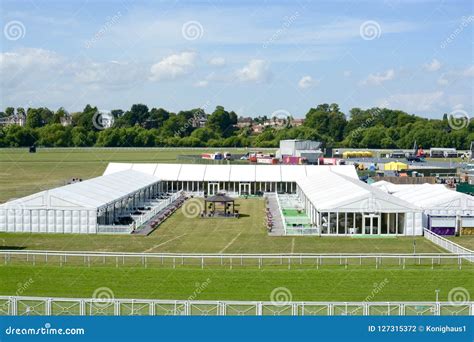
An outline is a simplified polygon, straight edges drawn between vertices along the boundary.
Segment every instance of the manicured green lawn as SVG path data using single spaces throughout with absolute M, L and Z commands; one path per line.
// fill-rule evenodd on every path
M 462 246 L 471 250 L 474 250 L 474 236 L 469 236 L 465 235 L 467 236 L 453 237 L 452 237 L 448 239 Z
M 194 299 L 201 300 L 270 300 L 270 294 L 276 287 L 285 287 L 291 292 L 293 301 L 362 301 L 371 294 L 374 288 L 382 283 L 386 284 L 369 301 L 435 301 L 435 289 L 440 289 L 440 300 L 445 301 L 451 288 L 462 287 L 474 294 L 473 269 L 460 271 L 454 268 L 443 268 L 432 270 L 426 267 L 403 270 L 390 270 L 367 268 L 354 268 L 346 270 L 342 268 L 332 268 L 316 270 L 252 269 L 206 269 L 202 270 L 186 269 L 78 267 L 0 266 L 0 295 L 14 295 L 22 284 L 28 283 L 21 295 L 29 296 L 76 297 L 91 297 L 95 289 L 102 287 L 109 287 L 117 298 L 187 299 L 194 293 L 196 288 L 206 282 L 205 289 Z
M 184 204 L 183 209 L 176 212 L 149 236 L 133 236 L 57 234 L 0 233 L 0 248 L 6 249 L 80 250 L 85 251 L 157 252 L 210 253 L 346 253 L 413 253 L 413 238 L 375 238 L 365 239 L 359 238 L 302 236 L 292 237 L 274 237 L 268 236 L 264 223 L 264 201 L 260 199 L 238 199 L 235 206 L 243 216 L 239 219 L 229 218 L 216 218 L 208 219 L 187 217 L 183 212 L 194 203 Z M 416 253 L 428 252 L 436 253 L 444 251 L 422 237 L 416 237 Z

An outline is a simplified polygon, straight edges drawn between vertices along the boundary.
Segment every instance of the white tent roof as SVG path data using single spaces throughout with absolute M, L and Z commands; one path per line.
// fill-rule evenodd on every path
M 280 165 L 256 165 L 256 172 L 255 181 L 262 182 L 282 182 L 281 169 Z
M 125 170 L 60 187 L 50 190 L 43 191 L 35 194 L 8 202 L 0 206 L 4 209 L 13 208 L 17 209 L 26 208 L 32 209 L 39 208 L 99 208 L 111 203 L 153 184 L 159 182 L 158 178 L 138 171 L 130 170 Z
M 206 165 L 206 173 L 205 171 L 204 181 L 229 181 L 230 177 L 231 167 L 231 165 Z
M 205 176 L 206 169 L 206 165 L 198 164 L 199 165 L 187 164 L 183 164 L 181 167 L 179 174 L 178 180 L 183 181 L 203 181 Z
M 230 181 L 239 182 L 251 182 L 255 181 L 256 177 L 256 165 L 232 165 L 230 175 Z
M 474 199 L 472 196 L 451 190 L 440 184 L 422 184 L 402 185 L 385 182 L 392 185 L 382 184 L 378 184 L 382 182 L 377 182 L 372 185 L 384 189 L 389 189 L 388 193 L 389 193 L 398 198 L 417 205 L 425 210 L 429 210 L 431 214 L 453 214 L 457 213 L 474 215 Z
M 262 181 L 275 182 L 294 182 L 306 176 L 318 176 L 331 171 L 355 179 L 359 179 L 354 166 L 350 165 L 327 166 L 311 165 L 258 165 L 252 164 L 244 165 L 188 164 L 151 164 L 141 163 L 137 164 L 125 163 L 109 163 L 104 173 L 106 175 L 116 172 L 128 169 L 135 169 L 148 174 L 153 175 L 165 181 L 225 181 L 248 182 Z
M 390 195 L 357 179 L 338 174 L 332 170 L 328 172 L 321 172 L 312 176 L 306 177 L 297 181 L 298 185 L 305 195 L 318 210 L 323 211 L 331 211 L 335 212 L 340 211 L 367 212 L 409 212 L 420 211 L 420 209 L 414 205 Z

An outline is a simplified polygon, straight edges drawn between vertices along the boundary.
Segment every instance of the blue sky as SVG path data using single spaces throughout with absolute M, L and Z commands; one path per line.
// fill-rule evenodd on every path
M 1 87 L 0 106 L 47 106 L 54 110 L 61 106 L 71 111 L 81 110 L 88 102 L 105 110 L 120 108 L 127 109 L 134 103 L 144 103 L 150 107 L 162 107 L 173 111 L 203 107 L 210 113 L 217 104 L 244 116 L 269 115 L 278 110 L 288 111 L 295 117 L 303 117 L 309 108 L 321 103 L 338 103 L 345 112 L 354 107 L 385 106 L 432 118 L 440 118 L 443 113 L 463 110 L 472 114 L 474 69 L 473 56 L 473 1 L 262 1 L 206 1 L 198 2 L 176 1 L 8 1 L 2 0 L 0 17 L 2 28 L 0 56 Z

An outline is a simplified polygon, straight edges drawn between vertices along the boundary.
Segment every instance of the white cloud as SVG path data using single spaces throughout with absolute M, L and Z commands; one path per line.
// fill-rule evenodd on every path
M 149 78 L 153 81 L 172 80 L 190 73 L 195 67 L 197 56 L 196 52 L 183 52 L 178 54 L 174 54 L 164 58 L 159 62 L 152 65 L 150 69 L 151 75 Z
M 207 80 L 202 80 L 197 82 L 193 85 L 196 87 L 207 87 L 209 83 Z
M 236 74 L 237 78 L 241 81 L 248 82 L 258 82 L 256 83 L 267 81 L 272 77 L 271 72 L 269 68 L 269 63 L 264 60 L 260 59 L 253 59 L 245 66 L 241 69 L 237 70 Z
M 393 69 L 389 69 L 382 73 L 369 74 L 369 75 L 366 79 L 361 82 L 362 85 L 380 85 L 385 82 L 388 81 L 393 80 L 395 76 L 395 72 Z
M 388 107 L 394 109 L 400 109 L 405 110 L 409 112 L 418 111 L 423 112 L 435 110 L 439 106 L 445 103 L 444 95 L 445 95 L 443 91 L 438 91 L 434 92 L 417 93 L 401 94 L 395 94 L 390 96 L 386 99 L 379 101 L 379 105 L 384 107 Z
M 437 82 L 440 85 L 444 86 L 449 85 L 457 81 L 461 81 L 465 79 L 473 78 L 474 76 L 474 65 L 471 66 L 461 70 L 452 70 L 445 73 L 441 75 Z
M 347 70 L 343 72 L 343 76 L 346 77 L 351 77 L 352 73 L 350 70 Z
M 26 82 L 44 82 L 50 80 L 52 74 L 56 76 L 63 72 L 64 62 L 63 58 L 54 52 L 38 48 L 25 48 L 10 52 L 0 53 L 0 73 L 2 76 L 2 85 L 9 87 L 18 87 Z
M 423 65 L 423 67 L 426 71 L 431 72 L 433 72 L 437 71 L 441 68 L 442 64 L 437 59 L 433 59 L 430 63 L 427 63 Z
M 88 62 L 73 65 L 75 80 L 81 84 L 92 85 L 97 87 L 114 88 L 126 88 L 136 84 L 140 83 L 142 79 L 146 77 L 146 70 L 144 70 L 135 64 L 118 62 L 117 61 L 104 62 L 106 63 Z
M 213 66 L 224 66 L 226 63 L 225 59 L 222 57 L 214 57 L 210 59 L 208 63 Z
M 298 83 L 299 88 L 304 89 L 306 89 L 314 85 L 315 83 L 312 77 L 308 75 L 307 76 L 303 76 Z

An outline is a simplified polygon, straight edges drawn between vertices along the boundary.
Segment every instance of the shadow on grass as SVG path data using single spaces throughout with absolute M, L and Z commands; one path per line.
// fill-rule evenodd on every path
M 0 250 L 24 250 L 25 248 L 26 247 L 20 246 L 0 246 Z

